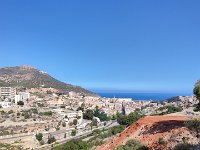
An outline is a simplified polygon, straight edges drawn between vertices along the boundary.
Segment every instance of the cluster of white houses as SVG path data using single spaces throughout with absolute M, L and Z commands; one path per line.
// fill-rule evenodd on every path
M 0 105 L 2 108 L 6 108 L 11 107 L 13 103 L 17 104 L 20 101 L 25 101 L 29 99 L 30 97 L 30 93 L 26 92 L 18 92 L 17 94 L 16 89 L 17 88 L 9 87 L 0 87 L 0 98 L 4 101 L 0 101 Z

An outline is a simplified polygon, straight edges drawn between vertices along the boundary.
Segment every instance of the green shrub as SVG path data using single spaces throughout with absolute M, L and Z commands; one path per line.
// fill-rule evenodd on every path
M 46 111 L 48 112 L 43 112 L 42 115 L 47 116 L 52 116 L 53 112 L 51 111 Z
M 73 125 L 77 125 L 78 122 L 77 119 L 74 119 L 73 121 Z
M 125 145 L 121 145 L 117 147 L 117 150 L 148 150 L 148 147 L 147 147 L 143 145 L 139 142 L 135 140 L 132 139 L 132 140 L 127 141 Z
M 83 113 L 83 119 L 92 120 L 94 115 L 92 110 L 88 109 L 87 109 L 85 113 Z
M 71 132 L 71 135 L 74 136 L 75 136 L 77 132 L 74 128 Z
M 182 144 L 184 143 L 180 144 L 179 144 L 175 146 L 172 150 L 197 150 L 197 147 L 193 145 L 187 144 Z
M 185 124 L 187 128 L 194 132 L 195 132 L 196 136 L 197 134 L 197 137 L 200 132 L 200 120 L 198 119 L 193 119 L 186 121 Z
M 49 144 L 56 142 L 56 140 L 54 136 L 50 138 L 49 138 L 47 142 Z
M 158 141 L 159 144 L 165 144 L 165 142 L 163 138 L 159 138 Z
M 123 115 L 119 116 L 117 120 L 120 125 L 125 125 L 129 126 L 130 125 L 134 122 L 135 122 L 144 116 L 137 112 L 133 112 L 131 113 L 127 116 L 128 115 Z
M 39 133 L 35 135 L 36 139 L 40 142 L 42 140 L 43 136 L 43 134 L 41 133 Z
M 94 130 L 92 132 L 93 135 L 97 135 L 101 133 L 102 132 L 98 129 Z

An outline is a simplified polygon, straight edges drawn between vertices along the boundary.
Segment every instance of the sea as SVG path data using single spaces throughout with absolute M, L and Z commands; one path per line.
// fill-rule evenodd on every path
M 180 96 L 192 96 L 192 94 L 186 93 L 103 93 L 99 92 L 101 93 L 96 93 L 102 97 L 111 98 L 132 98 L 134 100 L 165 100 L 173 97 Z

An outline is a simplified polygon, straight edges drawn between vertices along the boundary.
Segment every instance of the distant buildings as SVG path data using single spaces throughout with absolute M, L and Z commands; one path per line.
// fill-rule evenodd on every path
M 16 89 L 12 87 L 0 87 L 0 97 L 4 99 L 9 99 L 14 100 L 15 99 Z
M 18 103 L 16 102 L 23 101 L 30 99 L 30 93 L 26 92 L 19 92 L 18 95 L 15 95 L 15 101 L 16 105 Z
M 2 101 L 4 102 L 0 102 L 0 106 L 3 108 L 7 108 L 11 107 L 12 103 L 10 102 Z

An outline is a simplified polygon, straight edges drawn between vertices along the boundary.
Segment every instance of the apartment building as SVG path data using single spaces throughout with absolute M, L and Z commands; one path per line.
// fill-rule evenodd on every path
M 12 87 L 0 87 L 0 97 L 4 99 L 9 99 L 14 100 L 15 99 L 16 89 Z
M 30 93 L 26 92 L 19 92 L 18 95 L 15 95 L 15 101 L 16 105 L 18 103 L 16 102 L 23 101 L 30 99 Z

